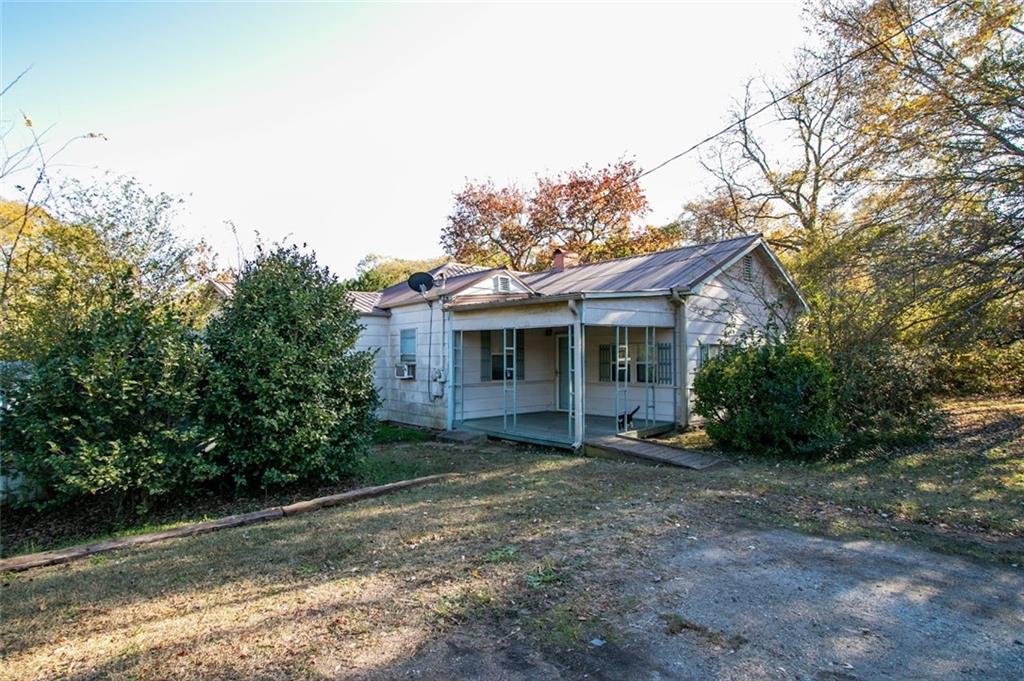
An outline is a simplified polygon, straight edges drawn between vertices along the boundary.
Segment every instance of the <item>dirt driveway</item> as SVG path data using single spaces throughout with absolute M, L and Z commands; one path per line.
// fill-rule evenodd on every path
M 515 628 L 508 631 L 476 625 L 433 642 L 408 661 L 363 678 L 556 679 L 805 679 L 809 680 L 930 679 L 1020 679 L 1024 673 L 1024 576 L 1017 570 L 983 566 L 959 559 L 882 542 L 826 540 L 783 530 L 735 530 L 712 536 L 679 536 L 672 546 L 649 559 L 649 569 L 638 569 L 624 581 L 635 605 L 627 612 L 592 626 L 587 647 L 568 651 L 540 643 Z

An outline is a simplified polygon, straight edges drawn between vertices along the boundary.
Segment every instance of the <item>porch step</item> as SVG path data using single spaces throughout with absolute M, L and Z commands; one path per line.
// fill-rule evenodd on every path
M 698 470 L 702 470 L 727 463 L 725 459 L 711 454 L 672 447 L 621 435 L 608 435 L 588 439 L 584 444 L 587 453 L 598 456 L 612 454 L 627 458 L 640 459 L 651 462 L 676 466 Z
M 436 440 L 444 442 L 463 444 L 479 442 L 486 440 L 486 435 L 483 433 L 461 430 L 440 431 L 436 436 Z

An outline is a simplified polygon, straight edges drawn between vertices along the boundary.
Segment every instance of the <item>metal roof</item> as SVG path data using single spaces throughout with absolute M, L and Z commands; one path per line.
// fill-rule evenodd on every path
M 643 255 L 621 258 L 568 268 L 561 271 L 554 270 L 522 275 L 522 279 L 538 293 L 544 296 L 588 292 L 634 292 L 676 289 L 691 289 L 739 254 L 749 249 L 761 239 L 760 235 L 751 235 L 713 243 L 695 245 Z
M 352 304 L 353 308 L 360 314 L 365 315 L 386 315 L 387 313 L 378 307 L 381 296 L 380 292 L 347 291 L 346 294 Z
M 405 282 L 390 287 L 379 293 L 360 293 L 364 298 L 356 308 L 363 314 L 386 314 L 385 310 L 393 307 L 452 295 L 500 271 L 514 277 L 529 289 L 528 293 L 465 296 L 452 304 L 453 308 L 487 307 L 557 299 L 582 294 L 653 294 L 671 290 L 690 291 L 740 257 L 762 245 L 800 303 L 806 305 L 792 281 L 759 235 L 755 234 L 707 244 L 697 244 L 659 252 L 615 259 L 557 270 L 529 273 L 513 272 L 504 268 L 488 269 L 455 263 L 440 266 L 430 272 L 436 276 L 442 273 L 446 275 L 444 285 L 430 289 L 425 297 L 411 290 Z
M 381 308 L 389 308 L 421 301 L 425 299 L 434 300 L 443 295 L 451 295 L 485 278 L 495 272 L 506 270 L 502 268 L 485 268 L 457 263 L 450 263 L 428 271 L 436 277 L 444 274 L 444 281 L 443 286 L 436 285 L 423 296 L 418 292 L 414 291 L 404 282 L 389 287 L 380 292 L 381 298 L 377 304 Z

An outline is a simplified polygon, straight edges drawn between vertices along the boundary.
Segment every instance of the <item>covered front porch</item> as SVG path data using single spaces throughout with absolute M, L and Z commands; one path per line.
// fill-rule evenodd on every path
M 572 446 L 574 442 L 572 425 L 567 412 L 546 411 L 519 414 L 510 419 L 503 415 L 471 419 L 462 421 L 459 428 L 480 432 L 493 436 L 546 445 Z M 585 438 L 595 438 L 617 434 L 624 431 L 618 427 L 616 417 L 589 414 L 584 417 Z M 655 420 L 648 423 L 634 423 L 634 430 L 641 436 L 652 435 L 670 430 L 675 427 L 673 421 L 659 421 Z
M 670 309 L 655 315 L 622 321 L 652 321 L 658 324 L 618 324 L 584 323 L 583 311 L 563 303 L 557 307 L 524 306 L 514 313 L 502 308 L 464 319 L 454 318 L 450 341 L 449 429 L 480 432 L 496 437 L 576 449 L 587 439 L 629 432 L 642 434 L 669 431 L 678 421 L 680 396 L 676 336 Z M 561 312 L 566 324 L 557 324 Z

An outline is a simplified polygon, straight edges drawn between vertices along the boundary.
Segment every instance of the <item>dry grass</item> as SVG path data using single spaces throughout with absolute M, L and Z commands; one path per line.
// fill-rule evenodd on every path
M 753 457 L 730 456 L 739 465 L 708 474 L 704 495 L 708 500 L 733 502 L 749 519 L 827 533 L 836 536 L 868 536 L 916 541 L 941 550 L 1020 563 L 1024 557 L 1024 398 L 948 401 L 942 407 L 947 421 L 934 443 L 888 452 L 871 452 L 847 460 L 806 463 Z M 708 450 L 714 447 L 703 431 L 692 431 L 671 438 L 675 445 Z
M 1001 538 L 1007 548 L 1020 539 L 1020 479 L 1021 403 L 980 403 L 953 406 L 959 430 L 931 449 L 829 471 L 751 462 L 711 474 L 579 458 L 501 444 L 465 447 L 427 443 L 396 444 L 385 449 L 387 465 L 414 466 L 418 475 L 452 470 L 470 473 L 460 480 L 268 524 L 166 543 L 3 578 L 2 679 L 86 679 L 337 678 L 375 672 L 382 678 L 437 634 L 467 623 L 492 623 L 496 632 L 526 631 L 557 648 L 583 645 L 594 636 L 614 641 L 606 615 L 630 606 L 619 599 L 621 584 L 644 570 L 651 550 L 670 537 L 700 534 L 733 522 L 779 524 L 870 536 L 892 526 L 891 537 L 921 541 L 939 535 L 948 550 L 973 553 Z M 929 523 L 899 510 L 912 498 Z M 891 518 L 881 519 L 874 504 L 894 508 Z M 959 491 L 932 490 L 936 480 Z M 965 529 L 939 528 L 945 518 Z
M 544 629 L 553 608 L 561 607 L 581 583 L 596 588 L 610 565 L 626 569 L 640 559 L 636 549 L 655 539 L 664 520 L 657 507 L 678 497 L 674 485 L 686 475 L 654 469 L 543 453 L 497 444 L 474 449 L 429 444 L 397 445 L 391 455 L 418 459 L 423 471 L 460 469 L 476 472 L 455 482 L 402 493 L 345 508 L 114 554 L 91 561 L 6 576 L 3 591 L 3 679 L 101 678 L 321 678 L 380 668 L 404 657 L 435 633 L 469 620 L 512 617 Z

